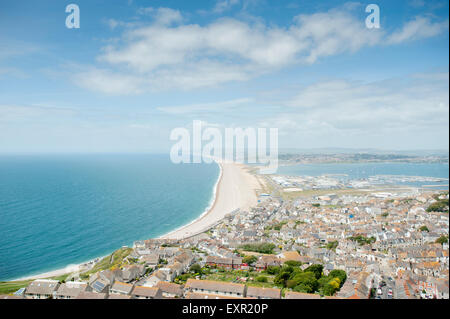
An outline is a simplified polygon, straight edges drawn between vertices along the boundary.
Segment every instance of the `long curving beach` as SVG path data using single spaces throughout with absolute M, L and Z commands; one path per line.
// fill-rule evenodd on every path
M 246 210 L 257 204 L 257 197 L 256 190 L 262 188 L 256 176 L 250 173 L 245 165 L 231 162 L 218 163 L 221 168 L 221 175 L 217 184 L 215 194 L 215 198 L 213 203 L 209 210 L 192 222 L 178 229 L 160 237 L 170 239 L 183 239 L 200 233 L 207 230 L 211 226 L 222 219 L 225 215 L 237 209 Z

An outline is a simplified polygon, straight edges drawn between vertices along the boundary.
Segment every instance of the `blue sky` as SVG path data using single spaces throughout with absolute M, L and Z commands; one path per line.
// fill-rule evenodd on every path
M 2 1 L 0 7 L 0 153 L 23 152 L 131 152 L 165 151 L 172 145 L 168 135 L 174 127 L 189 127 L 195 119 L 215 127 L 275 127 L 279 129 L 281 147 L 298 148 L 319 148 L 330 147 L 396 149 L 448 149 L 448 114 L 449 110 L 448 77 L 449 42 L 448 33 L 448 1 L 379 1 L 365 2 L 234 0 L 204 1 L 91 1 L 26 1 Z M 364 8 L 370 3 L 379 4 L 381 15 L 381 29 L 367 29 L 364 22 L 367 15 Z M 70 2 L 80 6 L 80 29 L 67 29 L 65 8 Z

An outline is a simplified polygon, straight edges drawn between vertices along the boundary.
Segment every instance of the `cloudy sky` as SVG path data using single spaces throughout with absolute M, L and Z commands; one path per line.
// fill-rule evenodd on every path
M 65 26 L 67 1 L 27 0 L 0 2 L 0 153 L 31 152 L 155 152 L 167 151 L 173 143 L 168 139 L 172 128 L 191 126 L 194 119 L 218 127 L 275 127 L 279 129 L 279 146 L 293 148 L 373 148 L 389 150 L 449 149 L 449 34 L 448 1 L 424 1 L 420 0 L 356 2 L 286 0 L 155 1 L 151 0 L 96 1 L 74 0 L 80 9 L 80 29 L 69 29 Z M 365 26 L 366 6 L 375 2 L 380 8 L 380 29 L 370 29 Z

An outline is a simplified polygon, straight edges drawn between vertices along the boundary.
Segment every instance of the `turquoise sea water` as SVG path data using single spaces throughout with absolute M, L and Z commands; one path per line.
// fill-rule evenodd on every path
M 8 280 L 58 269 L 71 264 L 75 264 L 108 254 L 124 245 L 130 245 L 136 240 L 157 237 L 188 223 L 199 216 L 211 203 L 214 187 L 219 175 L 219 167 L 215 164 L 172 164 L 167 155 L 48 155 L 44 156 L 0 156 L 0 280 Z
M 355 180 L 366 179 L 372 176 L 383 175 L 421 176 L 426 177 L 446 178 L 448 180 L 441 183 L 448 184 L 449 172 L 449 163 L 388 163 L 344 163 L 322 164 L 302 164 L 287 166 L 279 166 L 277 174 L 281 175 L 308 176 L 318 176 L 326 174 L 346 174 L 341 178 L 349 180 Z M 413 186 L 420 187 L 424 185 L 435 184 L 440 184 L 435 182 L 412 182 L 398 183 Z M 448 189 L 448 186 L 444 186 L 443 189 Z

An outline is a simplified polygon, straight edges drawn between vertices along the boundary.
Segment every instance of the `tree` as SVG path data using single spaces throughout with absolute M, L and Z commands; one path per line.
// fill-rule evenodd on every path
M 272 254 L 273 252 L 273 250 L 276 246 L 272 243 L 261 243 L 257 244 L 246 244 L 239 247 L 246 251 L 250 251 L 267 254 Z
M 202 269 L 200 265 L 198 264 L 194 264 L 190 267 L 190 271 L 194 273 L 198 273 L 200 274 L 202 273 Z
M 243 262 L 250 265 L 250 264 L 254 264 L 258 259 L 256 256 L 248 255 L 243 258 Z
M 328 243 L 326 247 L 331 250 L 336 249 L 339 243 L 338 241 L 332 241 Z
M 307 272 L 311 272 L 314 273 L 316 279 L 320 279 L 322 275 L 323 269 L 323 265 L 318 264 L 314 264 L 308 267 L 303 271 Z
M 279 271 L 279 272 L 274 279 L 274 283 L 280 285 L 282 285 L 284 288 L 286 285 L 286 281 L 290 278 L 293 271 L 293 268 L 290 266 L 283 266 Z
M 449 210 L 449 204 L 448 199 L 446 200 L 440 200 L 436 202 L 431 204 L 427 209 L 426 211 L 429 212 L 448 212 Z
M 438 243 L 442 245 L 446 243 L 448 243 L 448 238 L 445 236 L 440 236 L 436 241 L 436 243 Z
M 268 266 L 266 270 L 265 270 L 267 273 L 271 275 L 275 275 L 279 273 L 280 271 L 280 267 L 276 266 Z
M 267 282 L 268 280 L 266 276 L 258 276 L 257 278 L 256 276 L 256 281 L 259 282 Z
M 325 285 L 322 290 L 322 293 L 327 296 L 332 296 L 336 292 L 336 288 L 330 283 L 329 283 L 325 284 Z
M 333 270 L 329 273 L 328 277 L 335 278 L 339 278 L 340 282 L 340 288 L 344 284 L 347 278 L 347 275 L 345 271 L 343 270 Z
M 304 273 L 299 273 L 295 275 L 292 279 L 297 284 L 294 288 L 295 291 L 311 293 L 314 292 L 318 289 L 318 282 L 316 277 L 314 273 L 312 272 L 302 272 Z
M 429 228 L 428 230 L 427 226 L 422 226 L 422 228 L 421 226 L 419 230 L 423 232 L 424 231 L 429 232 Z
M 291 260 L 287 261 L 283 264 L 286 265 L 293 267 L 299 267 L 303 264 L 302 263 L 297 261 Z

